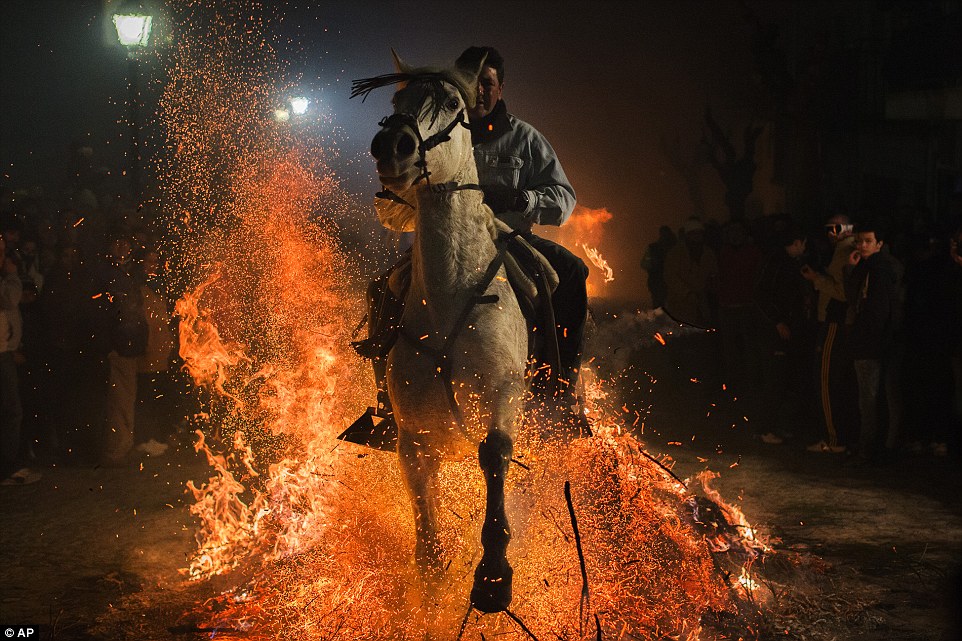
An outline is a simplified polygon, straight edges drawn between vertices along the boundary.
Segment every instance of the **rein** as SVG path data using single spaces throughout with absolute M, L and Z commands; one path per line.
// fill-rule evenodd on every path
M 457 117 L 441 130 L 426 139 L 422 138 L 417 119 L 412 113 L 396 113 L 384 118 L 378 123 L 381 128 L 407 126 L 413 131 L 418 140 L 418 150 L 419 160 L 414 164 L 422 170 L 412 184 L 416 185 L 423 180 L 433 193 L 441 194 L 461 190 L 482 190 L 479 184 L 470 184 L 458 185 L 452 182 L 436 185 L 431 184 L 426 158 L 427 152 L 437 146 L 450 140 L 450 133 L 459 125 L 468 128 L 469 126 L 464 118 L 464 109 L 458 112 Z M 384 189 L 375 194 L 376 197 L 402 204 L 414 209 L 415 207 L 398 194 L 388 189 Z

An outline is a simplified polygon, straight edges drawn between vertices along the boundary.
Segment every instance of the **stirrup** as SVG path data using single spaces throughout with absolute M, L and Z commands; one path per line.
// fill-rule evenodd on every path
M 368 407 L 366 411 L 336 438 L 345 441 L 383 451 L 396 452 L 398 436 L 398 428 L 392 413 L 388 413 L 373 407 Z M 381 419 L 376 425 L 375 418 Z

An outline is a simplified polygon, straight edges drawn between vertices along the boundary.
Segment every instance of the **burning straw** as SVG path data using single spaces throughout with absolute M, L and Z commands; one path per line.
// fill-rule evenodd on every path
M 374 394 L 367 368 L 349 349 L 350 331 L 360 316 L 363 282 L 337 240 L 337 228 L 326 220 L 344 216 L 347 198 L 329 162 L 333 156 L 315 141 L 293 141 L 269 121 L 282 70 L 254 12 L 205 13 L 186 0 L 178 4 L 184 29 L 161 110 L 170 143 L 161 174 L 175 220 L 170 236 L 180 247 L 186 291 L 177 308 L 182 322 L 180 355 L 208 401 L 197 422 L 197 447 L 210 462 L 209 478 L 188 482 L 198 523 L 197 550 L 184 573 L 197 583 L 219 576 L 230 585 L 192 613 L 200 629 L 241 631 L 250 639 L 421 639 L 426 628 L 452 635 L 463 619 L 471 577 L 479 555 L 484 483 L 476 460 L 452 461 L 442 469 L 440 523 L 449 582 L 436 598 L 423 600 L 412 560 L 415 532 L 394 454 L 366 451 L 334 439 Z M 524 638 L 696 638 L 706 612 L 735 612 L 738 597 L 717 569 L 711 548 L 693 518 L 687 488 L 622 432 L 599 380 L 589 400 L 597 436 L 565 445 L 540 441 L 532 424 L 519 441 L 508 484 L 513 541 L 508 551 L 516 570 L 512 616 L 469 614 L 465 634 Z M 591 607 L 575 608 L 588 584 Z M 564 482 L 570 480 L 571 502 L 565 502 Z M 356 208 L 348 213 L 359 218 L 372 214 Z

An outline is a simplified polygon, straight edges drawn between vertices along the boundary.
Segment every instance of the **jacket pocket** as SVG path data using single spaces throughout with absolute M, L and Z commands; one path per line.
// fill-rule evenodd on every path
M 518 188 L 520 179 L 520 172 L 525 162 L 519 157 L 515 156 L 481 152 L 475 157 L 478 166 L 479 180 L 480 184 L 497 184 Z

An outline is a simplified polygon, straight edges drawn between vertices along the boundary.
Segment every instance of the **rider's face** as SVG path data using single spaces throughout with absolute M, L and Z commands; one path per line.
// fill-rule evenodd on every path
M 482 69 L 478 79 L 478 98 L 475 107 L 469 111 L 469 118 L 475 119 L 484 117 L 491 113 L 502 95 L 503 85 L 499 82 L 496 71 L 493 67 L 485 65 Z

